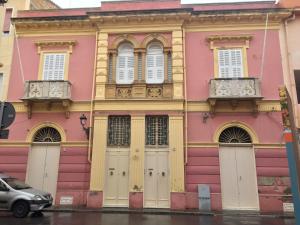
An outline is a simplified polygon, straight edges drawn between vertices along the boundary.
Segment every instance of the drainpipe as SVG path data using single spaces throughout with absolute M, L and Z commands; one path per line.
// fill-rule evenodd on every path
M 92 91 L 90 105 L 90 123 L 89 129 L 90 129 L 88 142 L 88 162 L 91 163 L 92 155 L 92 147 L 93 131 L 92 133 L 93 127 L 93 116 L 94 102 L 94 98 L 96 78 L 97 61 L 98 47 L 97 45 L 98 41 L 98 36 L 99 32 L 97 30 L 95 34 L 96 36 L 95 44 L 96 52 L 95 50 L 94 68 L 94 73 L 92 87 Z
M 184 123 L 185 141 L 185 148 L 184 146 L 185 151 L 184 155 L 185 159 L 185 165 L 187 164 L 188 148 L 188 111 L 187 93 L 187 85 L 186 68 L 186 54 L 185 37 L 185 29 L 186 28 L 182 27 L 183 46 L 183 57 L 184 69 L 183 67 L 184 75 L 184 115 L 185 119 Z

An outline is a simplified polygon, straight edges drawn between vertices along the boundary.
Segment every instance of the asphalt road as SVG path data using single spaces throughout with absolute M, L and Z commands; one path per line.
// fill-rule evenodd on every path
M 265 217 L 245 216 L 226 216 L 182 215 L 161 215 L 139 214 L 114 214 L 94 212 L 77 212 L 73 213 L 51 212 L 47 212 L 41 217 L 33 217 L 29 215 L 27 218 L 19 219 L 13 217 L 10 213 L 1 211 L 0 214 L 0 225 L 73 225 L 295 225 L 295 220 L 291 218 L 282 219 L 284 218 Z

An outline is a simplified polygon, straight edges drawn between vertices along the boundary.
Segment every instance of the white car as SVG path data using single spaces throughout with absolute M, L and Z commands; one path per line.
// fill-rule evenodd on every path
M 26 217 L 30 211 L 35 212 L 39 212 L 45 208 L 52 206 L 53 199 L 50 193 L 47 193 L 33 188 L 29 186 L 23 182 L 15 178 L 6 175 L 0 172 L 0 208 L 8 209 L 8 210 L 12 211 L 14 216 L 20 218 Z

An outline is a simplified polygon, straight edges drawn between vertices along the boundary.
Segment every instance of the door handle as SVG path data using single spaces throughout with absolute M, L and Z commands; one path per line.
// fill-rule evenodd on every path
M 162 176 L 164 177 L 165 176 L 165 172 L 162 172 Z
M 152 176 L 152 171 L 150 171 L 149 174 L 149 176 Z
M 239 176 L 239 180 L 241 181 L 242 180 L 242 176 Z
M 113 175 L 113 171 L 110 171 L 110 175 L 112 176 Z
M 124 170 L 122 174 L 124 177 L 126 174 L 126 172 Z

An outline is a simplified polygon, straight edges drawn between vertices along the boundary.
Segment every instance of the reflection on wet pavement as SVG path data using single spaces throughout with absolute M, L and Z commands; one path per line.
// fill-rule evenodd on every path
M 65 213 L 56 212 L 52 213 L 46 212 L 43 217 L 29 217 L 22 219 L 13 218 L 11 213 L 0 211 L 0 225 L 77 225 L 294 225 L 296 221 L 292 218 L 276 218 L 269 216 L 270 217 L 262 216 L 264 217 L 247 216 L 243 215 L 243 216 L 226 216 L 182 215 L 162 215 L 140 214 L 118 214 L 94 212 L 87 212 Z

